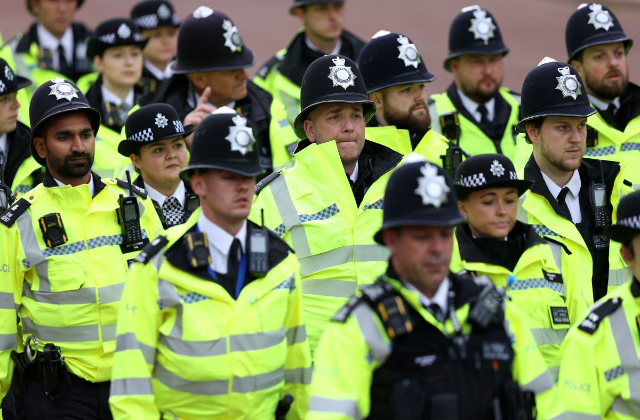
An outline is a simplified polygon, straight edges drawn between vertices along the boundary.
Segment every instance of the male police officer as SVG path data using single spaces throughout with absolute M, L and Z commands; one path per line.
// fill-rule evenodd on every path
M 585 156 L 618 161 L 624 166 L 629 166 L 633 169 L 634 183 L 639 182 L 640 172 L 637 163 L 640 159 L 640 88 L 628 81 L 628 66 L 626 56 L 634 42 L 625 35 L 620 22 L 610 9 L 605 5 L 593 3 L 581 5 L 568 20 L 566 28 L 566 44 L 570 64 L 574 66 L 583 79 L 590 102 L 598 109 L 598 113 L 588 119 L 589 132 Z
M 256 84 L 266 90 L 285 105 L 289 122 L 293 125 L 296 117 L 300 110 L 300 88 L 303 76 L 308 66 L 315 60 L 327 54 L 339 54 L 356 60 L 363 46 L 364 42 L 344 28 L 344 20 L 345 0 L 294 0 L 289 12 L 299 18 L 304 27 L 294 37 L 287 47 L 277 53 L 260 68 L 254 80 Z
M 492 14 L 488 11 L 477 6 L 465 7 L 452 23 L 449 35 L 449 52 L 444 64 L 445 69 L 453 73 L 454 81 L 445 93 L 434 95 L 430 98 L 435 102 L 430 107 L 433 130 L 443 133 L 454 131 L 449 127 L 440 127 L 440 116 L 456 112 L 460 127 L 460 147 L 471 155 L 486 153 L 501 153 L 513 160 L 516 147 L 516 133 L 514 129 L 519 117 L 519 96 L 501 87 L 503 76 L 503 58 L 509 51 L 503 42 L 501 32 Z
M 436 77 L 429 72 L 417 48 L 409 38 L 401 34 L 379 31 L 363 48 L 358 59 L 358 66 L 363 76 L 369 97 L 376 105 L 376 115 L 369 122 L 366 131 L 366 137 L 389 147 L 405 155 L 414 151 L 423 155 L 430 161 L 442 165 L 442 158 L 446 153 L 448 146 L 446 138 L 430 130 L 430 120 L 425 89 L 425 84 L 433 81 Z
M 135 258 L 146 242 L 158 236 L 162 227 L 151 202 L 143 191 L 137 190 L 135 196 L 124 190 L 112 179 L 102 179 L 90 170 L 93 159 L 95 135 L 100 123 L 99 112 L 89 106 L 85 98 L 73 83 L 57 78 L 44 84 L 36 90 L 30 109 L 32 128 L 31 152 L 35 160 L 47 168 L 43 182 L 18 201 L 0 216 L 0 222 L 11 229 L 2 247 L 16 250 L 16 256 L 6 263 L 12 268 L 8 274 L 16 296 L 24 335 L 30 350 L 12 359 L 17 362 L 14 392 L 23 394 L 27 418 L 109 418 L 108 393 L 115 342 L 116 314 L 128 269 L 128 260 Z M 18 345 L 22 350 L 22 336 L 18 337 Z
M 617 210 L 617 223 L 604 231 L 612 240 L 622 243 L 620 250 L 622 257 L 633 271 L 633 279 L 605 296 L 590 309 L 590 313 L 577 325 L 570 330 L 563 343 L 562 350 L 562 361 L 558 386 L 558 412 L 563 412 L 565 417 L 571 419 L 635 419 L 640 418 L 640 364 L 638 357 L 640 344 L 640 192 L 635 192 L 623 198 Z
M 270 419 L 274 417 L 280 399 L 288 393 L 294 398 L 290 418 L 303 418 L 306 411 L 311 370 L 311 362 L 302 315 L 299 263 L 287 244 L 265 228 L 246 220 L 251 208 L 256 178 L 262 171 L 250 122 L 228 108 L 222 108 L 202 122 L 195 133 L 190 164 L 182 173 L 191 183 L 203 204 L 183 226 L 175 227 L 145 248 L 133 265 L 130 279 L 126 286 L 118 321 L 118 339 L 110 402 L 115 418 L 159 418 L 164 414 L 175 417 Z
M 253 220 L 260 220 L 260 209 L 264 209 L 265 225 L 276 232 L 292 246 L 301 264 L 302 288 L 309 341 L 313 352 L 325 324 L 356 290 L 359 285 L 371 282 L 376 274 L 384 270 L 388 254 L 386 249 L 373 241 L 373 233 L 381 222 L 381 207 L 385 184 L 390 173 L 402 159 L 402 155 L 382 145 L 365 140 L 365 126 L 375 113 L 375 105 L 368 98 L 363 78 L 353 61 L 343 56 L 329 55 L 316 60 L 307 70 L 303 79 L 301 94 L 302 109 L 295 122 L 295 131 L 301 141 L 296 152 L 296 165 L 265 179 L 258 187 Z
M 489 282 L 476 282 L 468 276 L 451 274 L 449 267 L 452 252 L 454 226 L 462 222 L 451 181 L 442 168 L 426 162 L 413 162 L 401 166 L 391 175 L 385 192 L 383 224 L 375 236 L 376 241 L 389 247 L 391 254 L 388 270 L 375 283 L 362 288 L 363 298 L 354 298 L 338 312 L 326 328 L 316 352 L 309 419 L 367 418 L 372 419 L 515 419 L 532 418 L 534 403 L 542 419 L 553 397 L 553 383 L 523 317 L 508 302 L 505 312 L 502 294 Z
M 560 242 L 564 245 L 562 260 L 563 271 L 570 270 L 576 273 L 576 284 L 565 284 L 571 320 L 577 319 L 584 310 L 607 293 L 607 289 L 621 284 L 631 277 L 619 254 L 619 246 L 610 243 L 603 229 L 611 223 L 613 213 L 621 196 L 633 190 L 623 178 L 619 163 L 615 162 L 583 159 L 586 143 L 586 118 L 595 112 L 583 91 L 582 79 L 572 66 L 546 58 L 526 76 L 523 84 L 522 119 L 517 127 L 518 131 L 526 133 L 527 142 L 533 143 L 533 152 L 524 169 L 523 178 L 535 182 L 521 201 L 519 219 L 532 225 L 538 234 Z
M 140 105 L 162 102 L 170 104 L 175 109 L 185 125 L 193 124 L 197 125 L 215 109 L 222 106 L 227 106 L 246 117 L 252 124 L 261 158 L 261 164 L 265 170 L 271 171 L 272 167 L 277 168 L 291 161 L 289 149 L 293 150 L 297 141 L 291 127 L 287 124 L 283 105 L 248 79 L 246 68 L 253 65 L 254 53 L 245 46 L 237 28 L 228 16 L 205 6 L 201 6 L 185 19 L 181 26 L 178 36 L 178 49 L 177 58 L 170 66 L 174 75 L 169 79 L 155 93 L 144 96 L 140 101 Z M 188 146 L 191 139 L 187 139 Z

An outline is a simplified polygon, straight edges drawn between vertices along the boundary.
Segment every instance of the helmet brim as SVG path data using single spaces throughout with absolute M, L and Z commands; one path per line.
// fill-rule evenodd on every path
M 363 94 L 353 93 L 351 94 L 333 94 L 322 97 L 312 104 L 306 107 L 299 113 L 294 122 L 294 131 L 297 137 L 302 140 L 306 139 L 307 137 L 304 127 L 304 122 L 311 111 L 322 104 L 331 103 L 363 104 L 363 112 L 366 124 L 374 117 L 377 108 L 375 104 L 367 98 L 365 99 Z
M 443 64 L 446 71 L 451 73 L 450 59 L 455 58 L 466 55 L 495 55 L 500 54 L 504 57 L 509 53 L 509 49 L 502 43 L 501 43 L 490 47 L 492 46 L 484 46 L 476 48 L 471 48 L 460 51 L 450 52 L 445 59 Z
M 437 77 L 428 71 L 420 72 L 413 71 L 402 75 L 385 80 L 367 88 L 368 95 L 375 92 L 389 87 L 407 84 L 416 83 L 428 83 L 433 82 Z
M 562 104 L 564 105 L 553 108 L 548 108 L 535 112 L 520 120 L 516 127 L 516 131 L 520 133 L 526 133 L 526 122 L 537 118 L 553 116 L 558 116 L 582 118 L 586 118 L 594 114 L 598 111 L 589 104 L 576 104 L 570 105 Z
M 296 0 L 293 5 L 289 8 L 289 13 L 293 15 L 296 8 L 312 4 L 325 3 L 342 3 L 345 1 L 343 0 Z
M 206 162 L 192 164 L 183 169 L 180 174 L 181 179 L 188 181 L 191 179 L 193 172 L 199 169 L 216 169 L 230 172 L 242 175 L 248 177 L 254 177 L 266 173 L 265 169 L 258 164 L 242 162 L 233 162 L 233 160 L 225 160 L 216 162 L 204 163 Z
M 374 234 L 374 239 L 378 244 L 385 245 L 382 236 L 382 231 L 398 227 L 411 226 L 424 226 L 447 227 L 453 227 L 459 225 L 465 221 L 464 217 L 458 212 L 454 212 L 447 214 L 442 214 L 441 212 L 433 211 L 431 215 L 425 215 L 421 217 L 417 215 L 413 217 L 409 217 L 401 220 L 393 220 L 383 223 L 382 227 Z
M 255 58 L 253 51 L 249 47 L 244 47 L 240 55 L 237 56 L 230 60 L 219 61 L 215 61 L 205 64 L 192 64 L 185 62 L 181 62 L 177 59 L 171 62 L 169 66 L 173 74 L 183 74 L 199 72 L 203 72 L 227 70 L 234 70 L 246 68 L 253 66 Z
M 518 197 L 522 196 L 524 193 L 530 189 L 534 182 L 526 180 L 507 180 L 502 182 L 497 182 L 483 185 L 479 187 L 467 187 L 460 185 L 456 185 L 454 186 L 456 193 L 456 195 L 459 200 L 463 200 L 467 198 L 471 193 L 485 189 L 493 188 L 497 188 L 510 187 L 516 188 Z
M 636 235 L 640 234 L 640 230 L 620 225 L 613 225 L 604 228 L 604 234 L 614 241 L 619 242 L 626 243 L 630 242 Z
M 144 142 L 127 139 L 121 141 L 118 146 L 118 153 L 128 158 L 132 153 L 138 153 L 140 149 L 144 146 L 148 144 L 152 144 L 158 141 L 176 137 L 180 136 L 185 138 L 195 131 L 196 127 L 194 124 L 190 124 L 184 127 L 184 134 L 177 133 L 173 133 L 157 138 L 152 141 L 148 141 Z
M 633 40 L 629 38 L 625 35 L 621 35 L 611 34 L 606 33 L 604 34 L 599 34 L 596 36 L 590 37 L 589 39 L 585 40 L 585 44 L 571 53 L 569 55 L 568 64 L 574 59 L 577 54 L 592 46 L 615 43 L 618 42 L 625 42 L 625 52 L 628 54 L 630 50 L 633 45 Z

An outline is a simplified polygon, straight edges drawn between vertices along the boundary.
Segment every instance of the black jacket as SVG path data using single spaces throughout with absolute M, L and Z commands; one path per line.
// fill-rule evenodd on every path
M 13 183 L 18 170 L 24 161 L 31 156 L 30 145 L 30 141 L 31 133 L 29 127 L 19 122 L 15 130 L 7 135 L 8 154 L 4 168 L 4 181 L 7 186 L 11 187 Z M 33 188 L 42 181 L 44 168 L 36 170 L 32 173 L 33 181 Z

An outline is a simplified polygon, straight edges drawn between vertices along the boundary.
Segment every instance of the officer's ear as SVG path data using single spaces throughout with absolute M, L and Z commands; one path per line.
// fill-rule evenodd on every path
M 460 200 L 457 201 L 459 210 L 462 215 L 465 219 L 468 219 L 468 212 L 466 209 L 466 207 L 464 201 Z
M 628 266 L 633 267 L 634 265 L 634 260 L 635 254 L 632 247 L 633 247 L 633 242 L 631 241 L 630 240 L 628 244 L 622 244 L 621 248 L 620 249 L 620 254 L 623 260 Z
M 39 6 L 40 0 L 29 0 L 29 4 L 30 8 L 36 16 L 38 15 L 39 11 Z
M 380 91 L 376 91 L 369 95 L 369 99 L 373 102 L 374 102 L 377 108 L 377 111 L 381 111 L 383 108 L 383 99 L 382 92 Z
M 585 75 L 584 74 L 584 69 L 581 61 L 575 60 L 576 59 L 572 60 L 571 59 L 570 65 L 574 67 L 584 82 Z
M 93 62 L 95 67 L 98 72 L 102 73 L 104 69 L 103 65 L 102 64 L 102 58 L 100 55 L 96 55 L 95 57 L 94 55 Z
M 316 143 L 316 141 L 315 130 L 312 122 L 308 119 L 306 119 L 303 124 L 304 129 L 308 139 L 311 143 Z
M 130 158 L 135 167 L 139 170 L 141 169 L 141 165 L 140 156 L 134 153 L 130 153 Z
M 37 153 L 40 158 L 45 159 L 46 157 L 46 151 L 45 140 L 43 137 L 37 136 L 39 137 L 34 137 L 34 141 L 33 139 L 35 149 Z
M 192 189 L 195 194 L 201 197 L 204 195 L 202 194 L 206 195 L 206 191 L 204 183 L 204 179 L 198 171 L 196 170 L 191 176 L 190 180 L 190 184 Z
M 526 133 L 529 140 L 534 144 L 539 144 L 540 140 L 539 134 L 540 132 L 540 128 L 542 127 L 536 127 L 535 125 L 531 124 L 525 124 Z
M 458 67 L 458 59 L 456 58 L 451 58 L 449 61 L 449 63 L 451 71 L 454 75 L 457 73 Z

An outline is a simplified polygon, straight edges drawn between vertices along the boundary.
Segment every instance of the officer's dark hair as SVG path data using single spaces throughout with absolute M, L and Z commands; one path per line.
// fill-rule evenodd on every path
M 578 61 L 581 65 L 583 61 L 584 49 L 575 54 L 571 61 Z M 569 64 L 571 64 L 570 62 Z
M 629 252 L 631 256 L 631 257 L 635 257 L 634 249 L 632 244 L 633 240 L 633 235 L 632 237 L 626 238 L 625 239 L 621 241 L 621 245 L 626 248 Z
M 529 125 L 535 126 L 534 127 L 538 130 L 540 130 L 546 117 L 538 117 L 540 118 L 535 118 L 527 121 L 524 123 L 525 127 Z M 526 130 L 525 131 L 525 140 L 528 144 L 532 144 L 532 142 Z

